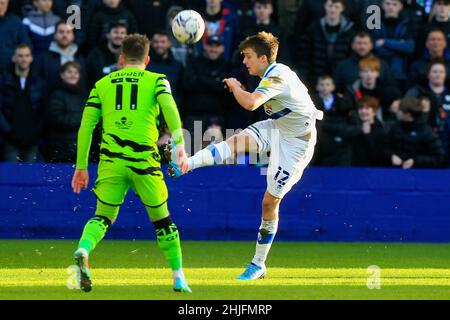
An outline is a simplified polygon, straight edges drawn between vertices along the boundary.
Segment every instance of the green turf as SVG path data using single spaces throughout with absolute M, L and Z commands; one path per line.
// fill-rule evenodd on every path
M 252 282 L 241 282 L 233 279 L 242 272 L 245 263 L 251 259 L 254 249 L 254 242 L 183 242 L 185 272 L 193 293 L 189 295 L 171 291 L 171 273 L 155 242 L 137 241 L 103 241 L 89 258 L 95 287 L 91 293 L 84 293 L 79 290 L 69 290 L 66 285 L 70 275 L 66 268 L 73 264 L 71 257 L 76 245 L 75 241 L 49 240 L 44 241 L 26 240 L 0 240 L 0 299 L 234 299 L 450 299 L 450 244 L 399 244 L 367 243 L 274 243 L 268 262 L 268 278 Z M 372 265 L 381 267 L 381 288 L 370 290 L 367 285 L 369 275 L 367 268 Z

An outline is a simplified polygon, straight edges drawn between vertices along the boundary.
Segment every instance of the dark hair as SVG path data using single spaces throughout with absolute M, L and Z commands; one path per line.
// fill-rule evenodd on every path
M 30 50 L 31 53 L 32 51 L 31 47 L 27 44 L 23 43 L 19 43 L 21 44 L 17 45 L 14 51 L 21 49 L 25 49 L 26 48 Z
M 256 53 L 258 57 L 260 57 L 265 54 L 268 60 L 269 64 L 275 62 L 278 53 L 279 43 L 278 39 L 272 34 L 267 32 L 259 32 L 258 34 L 248 37 L 240 43 L 239 47 L 239 51 L 242 52 L 246 49 L 249 48 L 253 49 Z
M 165 30 L 162 29 L 158 29 L 153 33 L 152 38 L 155 35 L 161 35 L 166 37 L 170 39 L 170 37 L 169 33 Z
M 346 0 L 330 0 L 333 4 L 337 3 L 341 3 L 345 8 L 346 4 Z M 328 0 L 326 0 L 327 3 Z
M 426 74 L 429 75 L 430 72 L 433 67 L 438 64 L 442 65 L 446 71 L 447 73 L 447 67 L 444 59 L 440 58 L 436 58 L 434 59 L 433 59 L 428 63 L 427 70 Z
M 81 71 L 81 67 L 79 63 L 75 61 L 69 61 L 65 63 L 60 67 L 60 74 L 64 73 L 67 69 L 71 68 L 75 68 L 80 74 Z
M 150 42 L 147 36 L 135 33 L 130 35 L 126 36 L 122 44 L 120 53 L 124 56 L 127 62 L 139 62 L 139 63 L 143 62 L 148 55 L 149 54 Z
M 253 3 L 254 4 L 259 3 L 257 4 L 266 5 L 273 5 L 272 0 L 254 0 Z
M 377 111 L 379 106 L 379 102 L 375 97 L 369 96 L 363 96 L 362 98 L 358 100 L 358 108 L 363 108 L 361 107 L 367 106 L 372 109 L 373 109 L 376 114 Z
M 115 22 L 111 22 L 108 26 L 108 34 L 112 29 L 117 28 L 125 28 L 128 32 L 128 26 L 125 22 L 121 21 L 113 21 Z
M 443 5 L 450 5 L 450 0 L 435 0 L 433 4 L 434 5 L 438 4 Z
M 368 32 L 364 31 L 358 31 L 360 32 L 356 33 L 353 39 L 355 40 L 357 37 L 361 38 L 365 38 L 367 37 L 371 39 L 372 39 L 370 34 Z
M 68 21 L 62 20 L 61 20 L 55 24 L 55 33 L 56 33 L 60 25 L 67 25 L 71 26 L 66 22 Z M 71 28 L 72 32 L 75 33 L 75 29 L 73 28 Z
M 413 97 L 404 97 L 400 102 L 399 110 L 400 110 L 405 113 L 410 113 L 414 119 L 416 119 L 422 114 L 423 110 L 422 104 L 420 99 Z
M 323 75 L 318 77 L 317 79 L 317 83 L 318 85 L 320 81 L 329 80 L 331 80 L 334 84 L 334 80 L 333 77 L 327 74 L 325 74 Z
M 443 30 L 436 27 L 434 27 L 428 31 L 426 35 L 426 40 L 428 40 L 428 36 L 429 37 L 431 33 L 436 32 L 438 32 L 442 34 L 445 40 L 446 40 L 446 35 L 444 31 L 441 31 Z

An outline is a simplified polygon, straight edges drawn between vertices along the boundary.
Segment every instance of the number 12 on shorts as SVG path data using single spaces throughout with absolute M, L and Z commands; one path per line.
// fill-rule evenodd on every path
M 290 173 L 284 170 L 283 170 L 279 165 L 278 170 L 274 178 L 275 181 L 277 181 L 277 184 L 281 186 L 284 186 L 289 178 L 290 177 Z

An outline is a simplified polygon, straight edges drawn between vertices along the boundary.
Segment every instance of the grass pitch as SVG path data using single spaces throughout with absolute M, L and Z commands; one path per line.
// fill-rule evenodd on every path
M 450 299 L 450 244 L 332 243 L 274 243 L 267 263 L 268 278 L 252 282 L 242 282 L 233 279 L 244 270 L 244 264 L 250 260 L 254 251 L 254 242 L 183 242 L 185 272 L 193 294 L 180 294 L 172 291 L 171 273 L 162 254 L 154 241 L 103 241 L 91 255 L 90 263 L 94 286 L 93 291 L 89 293 L 67 288 L 71 275 L 67 268 L 73 264 L 72 254 L 76 246 L 76 241 L 50 240 L 43 241 L 29 240 L 0 240 L 0 299 L 137 299 L 180 300 L 193 299 L 197 300 L 224 299 L 240 300 L 247 299 L 395 299 Z M 373 264 L 380 267 L 380 289 L 367 288 L 368 279 L 372 274 L 366 269 Z

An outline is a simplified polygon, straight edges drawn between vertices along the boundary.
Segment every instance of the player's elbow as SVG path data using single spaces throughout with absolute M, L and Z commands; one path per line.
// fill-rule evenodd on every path
M 256 110 L 259 106 L 256 102 L 257 101 L 249 101 L 243 105 L 244 109 L 249 110 L 247 111 L 252 111 Z

